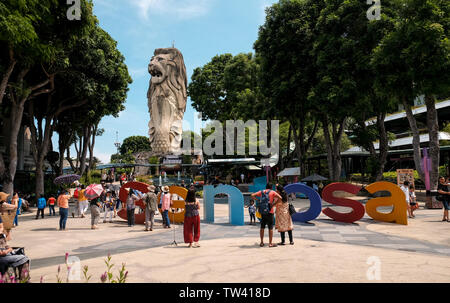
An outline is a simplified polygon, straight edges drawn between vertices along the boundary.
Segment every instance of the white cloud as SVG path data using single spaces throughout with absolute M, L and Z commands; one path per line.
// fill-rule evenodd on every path
M 175 17 L 178 19 L 189 19 L 201 16 L 205 14 L 209 11 L 211 4 L 213 0 L 132 0 L 132 2 L 139 10 L 139 15 L 145 19 L 148 19 L 149 15 L 161 15 L 166 16 L 171 18 Z
M 94 156 L 98 158 L 103 164 L 107 164 L 110 163 L 111 153 L 106 153 L 98 151 L 95 147 L 94 149 Z
M 147 75 L 148 71 L 148 69 L 146 68 L 128 68 L 128 70 L 133 80 L 135 80 L 144 76 Z

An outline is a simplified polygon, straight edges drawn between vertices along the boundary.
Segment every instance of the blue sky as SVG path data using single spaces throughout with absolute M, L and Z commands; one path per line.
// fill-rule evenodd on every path
M 114 145 L 117 130 L 119 142 L 132 135 L 140 135 L 147 136 L 149 117 L 146 95 L 150 77 L 147 71 L 148 63 L 156 48 L 171 47 L 174 41 L 176 47 L 183 53 L 189 81 L 195 68 L 202 66 L 217 54 L 230 53 L 234 55 L 243 52 L 253 52 L 253 44 L 257 37 L 259 26 L 264 23 L 265 14 L 264 8 L 278 1 L 272 0 L 94 0 L 94 14 L 98 17 L 101 27 L 107 31 L 118 43 L 118 48 L 125 57 L 129 72 L 133 79 L 125 105 L 126 109 L 120 113 L 119 118 L 105 117 L 99 126 L 105 129 L 105 133 L 101 137 L 97 137 L 94 155 L 105 163 L 109 163 L 110 156 L 117 151 Z M 196 114 L 189 99 L 185 115 L 185 119 L 190 125 L 194 125 L 194 118 Z

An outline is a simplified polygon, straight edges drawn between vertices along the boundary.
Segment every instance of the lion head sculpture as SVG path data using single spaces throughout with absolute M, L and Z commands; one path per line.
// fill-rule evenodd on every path
M 148 70 L 151 75 L 149 88 L 147 96 L 150 115 L 149 130 L 149 137 L 152 150 L 155 154 L 162 155 L 172 154 L 178 151 L 180 147 L 182 136 L 182 121 L 186 107 L 187 93 L 186 89 L 187 85 L 186 67 L 181 52 L 175 48 L 163 48 L 156 49 L 148 67 Z

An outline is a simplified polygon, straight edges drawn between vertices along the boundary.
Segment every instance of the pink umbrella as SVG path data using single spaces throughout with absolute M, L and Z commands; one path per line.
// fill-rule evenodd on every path
M 102 185 L 98 184 L 92 184 L 88 186 L 87 186 L 85 190 L 84 196 L 90 200 L 94 199 L 100 196 L 103 191 L 104 190 Z

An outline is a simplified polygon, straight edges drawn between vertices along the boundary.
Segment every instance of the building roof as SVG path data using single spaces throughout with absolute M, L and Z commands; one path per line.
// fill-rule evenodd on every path
M 395 148 L 405 146 L 412 146 L 413 138 L 411 135 L 410 137 L 400 138 L 392 141 L 389 145 L 390 148 Z M 445 132 L 439 132 L 439 141 L 446 140 L 450 140 L 450 134 Z M 420 135 L 420 143 L 425 143 L 429 142 L 429 134 L 424 134 Z M 359 152 L 364 150 L 360 147 L 355 146 L 347 150 L 346 152 Z M 379 143 L 378 142 L 374 143 L 374 149 L 379 149 Z
M 435 106 L 438 111 L 438 112 L 442 112 L 442 114 L 448 117 L 450 117 L 450 100 L 445 100 L 447 101 L 437 102 Z M 401 112 L 388 115 L 387 115 L 384 121 L 385 123 L 388 122 L 406 118 L 406 113 L 407 112 L 403 111 Z M 427 109 L 425 105 L 423 105 L 412 109 L 412 111 L 413 115 L 417 115 L 422 114 L 427 112 Z M 368 120 L 367 119 L 366 124 L 367 126 L 372 125 L 376 123 L 376 118 L 372 118 Z M 446 115 L 448 111 L 449 115 Z

